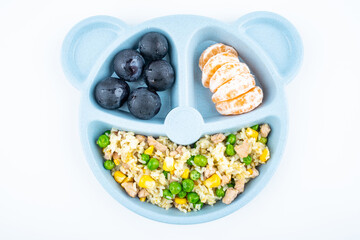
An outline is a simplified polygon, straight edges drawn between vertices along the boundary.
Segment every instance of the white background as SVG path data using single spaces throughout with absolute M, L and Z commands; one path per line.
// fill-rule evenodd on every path
M 359 175 L 360 161 L 360 93 L 360 60 L 360 6 L 358 1 L 239 1 L 157 1 L 153 0 L 101 1 L 22 1 L 0 0 L 0 73 L 1 85 L 0 102 L 1 106 L 0 197 L 0 239 L 213 239 L 360 239 L 360 179 Z M 160 223 L 143 218 L 125 208 L 108 195 L 92 174 L 82 152 L 78 132 L 79 92 L 69 84 L 62 71 L 60 60 L 60 51 L 63 38 L 71 27 L 84 18 L 99 14 L 116 16 L 128 23 L 134 25 L 158 16 L 182 13 L 203 15 L 230 22 L 247 13 L 259 10 L 273 11 L 286 17 L 295 25 L 302 36 L 305 52 L 302 68 L 292 83 L 286 88 L 290 117 L 289 138 L 283 159 L 276 173 L 264 190 L 250 203 L 231 215 L 209 223 L 190 226 L 179 226 Z

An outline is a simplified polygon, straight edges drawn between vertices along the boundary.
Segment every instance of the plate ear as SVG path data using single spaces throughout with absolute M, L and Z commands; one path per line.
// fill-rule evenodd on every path
M 293 79 L 300 67 L 303 56 L 303 45 L 300 36 L 294 26 L 286 19 L 276 14 L 268 12 L 253 12 L 242 17 L 235 22 L 239 30 L 245 34 L 254 44 L 258 51 L 262 52 L 262 54 L 267 62 L 272 65 L 276 73 L 283 83 L 287 84 Z
M 107 16 L 95 16 L 86 19 L 80 22 L 71 29 L 64 40 L 62 48 L 62 65 L 66 76 L 72 85 L 78 89 L 80 89 L 87 78 L 92 68 L 106 48 L 117 39 L 120 34 L 125 31 L 127 27 L 125 23 L 116 18 Z

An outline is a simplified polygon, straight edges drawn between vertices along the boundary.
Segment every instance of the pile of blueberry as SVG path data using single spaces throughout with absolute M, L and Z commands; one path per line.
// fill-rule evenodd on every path
M 114 70 L 116 74 L 119 78 L 109 77 L 99 82 L 95 88 L 95 99 L 100 106 L 107 109 L 118 109 L 127 101 L 128 108 L 131 114 L 140 119 L 149 120 L 158 113 L 161 107 L 161 101 L 159 96 L 155 91 L 163 91 L 172 87 L 175 80 L 175 75 L 173 67 L 168 62 L 163 59 L 168 52 L 169 45 L 165 36 L 156 32 L 149 32 L 140 39 L 138 46 L 138 51 L 131 49 L 126 49 L 121 51 L 115 56 L 113 64 Z M 137 81 L 143 75 L 147 86 L 134 89 L 130 94 L 130 88 L 126 81 L 131 82 Z

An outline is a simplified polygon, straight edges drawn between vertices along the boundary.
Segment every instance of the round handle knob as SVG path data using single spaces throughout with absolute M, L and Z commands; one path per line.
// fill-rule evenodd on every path
M 200 113 L 195 109 L 191 107 L 177 107 L 168 113 L 165 120 L 165 131 L 168 137 L 174 142 L 178 144 L 186 145 L 191 144 L 198 140 L 202 135 L 203 131 L 204 121 Z

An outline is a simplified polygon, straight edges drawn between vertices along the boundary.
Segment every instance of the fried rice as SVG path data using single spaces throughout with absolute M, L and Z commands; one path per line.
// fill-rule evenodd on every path
M 190 146 L 184 146 L 178 145 L 167 138 L 162 136 L 155 138 L 155 141 L 166 148 L 155 147 L 151 154 L 151 158 L 156 158 L 159 162 L 159 168 L 150 171 L 145 163 L 140 156 L 150 147 L 149 138 L 141 135 L 136 135 L 132 132 L 120 131 L 113 128 L 108 136 L 111 143 L 102 149 L 104 154 L 104 159 L 114 161 L 115 167 L 110 171 L 113 176 L 120 172 L 124 178 L 120 180 L 114 177 L 117 182 L 123 186 L 125 191 L 130 195 L 129 191 L 133 190 L 132 196 L 160 207 L 166 209 L 174 207 L 183 212 L 196 211 L 200 210 L 204 204 L 212 205 L 221 200 L 228 204 L 239 194 L 244 190 L 244 185 L 253 178 L 259 175 L 257 168 L 258 166 L 267 162 L 270 157 L 270 151 L 265 141 L 260 141 L 264 135 L 261 131 L 257 131 L 250 128 L 244 128 L 235 133 L 236 141 L 234 144 L 236 150 L 236 154 L 232 156 L 226 154 L 226 145 L 229 144 L 226 140 L 227 134 L 214 135 L 212 136 L 206 135 Z M 169 189 L 169 183 L 176 181 L 181 183 L 183 179 L 188 178 L 189 173 L 193 170 L 200 172 L 200 178 L 194 181 L 194 187 L 192 191 L 198 194 L 200 200 L 197 204 L 189 203 L 189 201 L 183 201 L 179 204 L 175 197 L 170 199 L 165 198 L 163 193 L 165 189 Z M 207 158 L 207 166 L 201 167 L 194 164 L 189 165 L 187 161 L 191 156 L 202 155 Z M 151 187 L 141 188 L 139 184 L 141 180 L 141 178 L 146 175 L 156 182 Z M 221 183 L 212 188 L 204 182 L 210 178 L 209 174 L 214 175 L 217 179 L 221 179 Z M 173 162 L 173 170 L 164 174 L 164 161 L 168 161 Z M 224 197 L 218 197 L 215 190 L 221 187 L 227 195 Z M 251 157 L 251 163 L 244 163 L 244 157 L 246 154 Z M 245 153 L 241 152 L 241 147 L 245 147 L 245 143 L 248 148 Z M 237 187 L 238 183 L 243 185 L 241 191 Z M 127 189 L 123 183 L 131 183 L 126 185 L 132 189 Z M 235 196 L 229 196 L 231 191 L 235 193 Z M 140 195 L 140 192 L 145 193 L 145 197 Z M 259 127 L 268 126 L 264 124 Z

